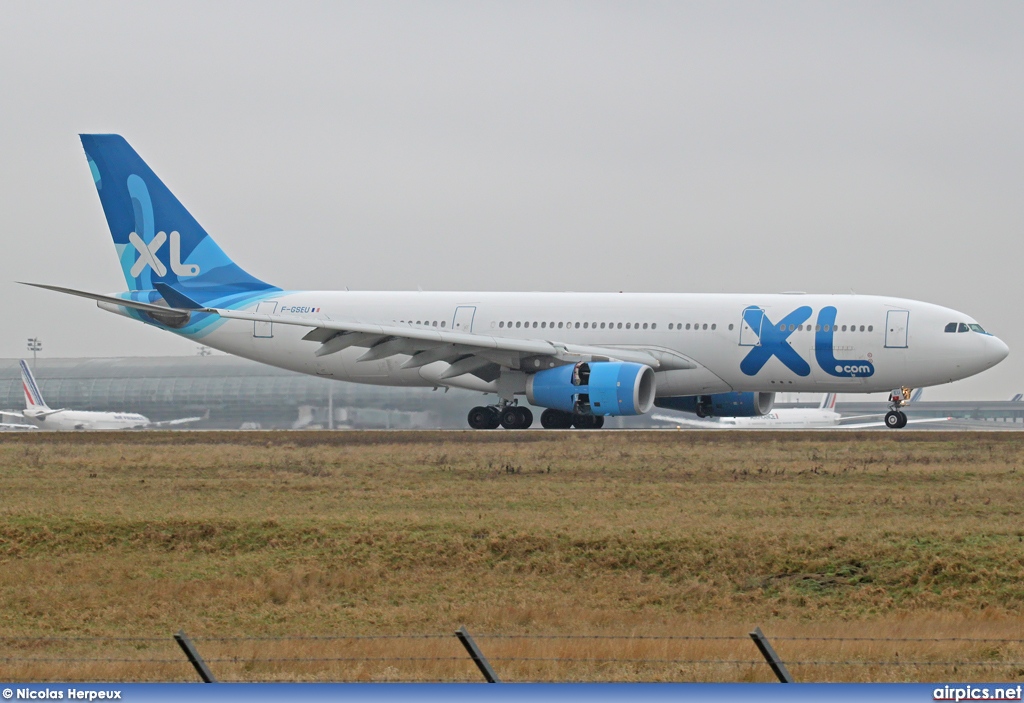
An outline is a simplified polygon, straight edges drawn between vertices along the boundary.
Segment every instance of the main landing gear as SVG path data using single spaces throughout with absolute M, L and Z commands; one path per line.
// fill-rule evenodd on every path
M 904 387 L 892 391 L 889 398 L 890 410 L 885 414 L 884 421 L 887 428 L 894 429 L 900 429 L 905 427 L 908 422 L 907 416 L 900 408 L 909 402 L 911 389 Z
M 534 419 L 532 411 L 528 408 L 509 404 L 499 406 L 480 406 L 472 408 L 468 415 L 468 423 L 472 429 L 495 429 L 500 426 L 506 429 L 528 429 L 533 423 Z
M 532 411 L 528 408 L 510 404 L 504 404 L 497 406 L 479 406 L 471 409 L 467 418 L 469 426 L 473 429 L 496 429 L 500 426 L 506 429 L 526 429 L 532 426 L 534 419 Z M 601 429 L 604 424 L 604 417 L 577 413 L 570 413 L 546 408 L 541 415 L 541 425 L 547 429 Z
M 541 425 L 547 429 L 601 429 L 604 424 L 604 417 L 578 413 L 571 413 L 547 408 L 541 415 Z

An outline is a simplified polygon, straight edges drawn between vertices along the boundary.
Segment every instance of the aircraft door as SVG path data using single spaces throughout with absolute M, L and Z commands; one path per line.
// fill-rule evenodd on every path
M 760 340 L 761 328 L 764 318 L 764 310 L 757 306 L 751 306 L 743 310 L 741 317 L 739 343 L 740 346 L 760 346 L 761 342 Z
M 254 321 L 254 325 L 253 338 L 273 338 L 273 322 Z M 257 305 L 256 313 L 261 314 L 272 315 L 276 311 L 277 301 L 262 301 Z
M 887 314 L 885 345 L 886 348 L 908 348 L 908 333 L 909 311 L 901 310 L 889 310 Z
M 476 310 L 476 306 L 460 306 L 456 308 L 452 326 L 453 331 L 471 333 Z

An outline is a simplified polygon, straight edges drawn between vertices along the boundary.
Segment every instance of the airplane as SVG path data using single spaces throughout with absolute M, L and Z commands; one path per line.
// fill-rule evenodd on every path
M 51 409 L 43 398 L 33 374 L 24 360 L 20 360 L 22 383 L 26 406 L 23 412 L 2 411 L 2 414 L 24 418 L 33 424 L 5 424 L 2 429 L 42 429 L 62 431 L 79 430 L 113 430 L 136 429 L 172 426 L 198 421 L 203 417 L 192 417 L 160 422 L 153 422 L 141 414 L 121 412 L 79 411 L 64 409 Z
M 1009 347 L 964 313 L 934 304 L 886 296 L 787 294 L 700 294 L 497 292 L 381 292 L 286 290 L 253 277 L 229 258 L 121 135 L 85 134 L 81 142 L 127 284 L 127 292 L 101 294 L 41 283 L 26 284 L 97 301 L 99 307 L 222 351 L 286 369 L 330 379 L 383 385 L 463 388 L 497 396 L 496 402 L 471 408 L 467 420 L 473 429 L 522 429 L 533 425 L 533 413 L 520 399 L 545 409 L 540 419 L 544 428 L 598 429 L 608 416 L 645 414 L 655 407 L 696 412 L 702 416 L 757 417 L 771 412 L 776 392 L 891 393 L 886 425 L 897 429 L 908 422 L 902 411 L 909 389 L 957 381 L 991 368 L 1007 356 Z M 300 256 L 316 256 L 317 241 L 295 242 Z
M 681 426 L 702 429 L 858 429 L 887 426 L 884 421 L 879 421 L 842 424 L 841 420 L 850 420 L 868 417 L 878 417 L 878 415 L 860 415 L 844 417 L 835 410 L 837 394 L 829 393 L 822 398 L 819 408 L 779 408 L 759 417 L 722 417 L 716 420 L 704 420 L 660 414 L 652 414 L 652 419 Z M 952 418 L 923 418 L 907 420 L 907 424 L 946 422 Z M 910 401 L 920 398 L 921 389 L 917 389 Z

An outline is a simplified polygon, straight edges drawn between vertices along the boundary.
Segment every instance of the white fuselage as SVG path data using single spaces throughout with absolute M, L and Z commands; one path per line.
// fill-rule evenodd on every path
M 945 333 L 948 323 L 976 323 L 968 315 L 929 303 L 879 296 L 786 294 L 684 294 L 377 292 L 301 291 L 272 294 L 244 310 L 270 314 L 464 332 L 487 337 L 544 340 L 554 343 L 664 351 L 668 362 L 657 368 L 657 397 L 680 396 L 734 391 L 867 393 L 948 383 L 979 373 L 1002 361 L 1009 349 L 998 338 L 983 332 Z M 294 371 L 352 382 L 405 386 L 453 386 L 494 393 L 498 383 L 467 374 L 453 378 L 441 378 L 449 364 L 440 361 L 417 368 L 400 368 L 410 356 L 401 354 L 374 360 L 356 361 L 367 349 L 354 347 L 320 357 L 313 355 L 319 344 L 301 339 L 309 329 L 291 325 L 223 319 L 209 316 L 204 327 L 199 316 L 195 328 L 178 332 L 219 350 Z M 125 314 L 124 308 L 100 302 L 101 308 Z M 525 359 L 523 370 L 529 373 L 533 362 Z
M 147 427 L 151 422 L 144 416 L 134 413 L 124 413 L 91 411 L 55 410 L 45 409 L 26 409 L 23 413 L 24 418 L 36 425 L 39 429 L 61 431 L 84 430 L 112 430 L 135 429 Z

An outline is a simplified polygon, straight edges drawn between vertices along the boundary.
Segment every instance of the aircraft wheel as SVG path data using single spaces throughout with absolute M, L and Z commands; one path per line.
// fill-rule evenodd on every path
M 897 411 L 900 418 L 900 423 L 897 428 L 903 428 L 908 424 L 908 419 L 905 413 L 901 411 Z
M 490 429 L 492 411 L 488 408 L 480 406 L 476 406 L 470 410 L 467 418 L 469 426 L 473 429 Z
M 597 426 L 595 416 L 580 414 L 573 414 L 572 419 L 572 426 L 578 429 L 595 429 Z
M 900 413 L 896 411 L 890 411 L 885 414 L 884 421 L 887 428 L 894 429 L 898 429 L 902 426 L 901 423 Z
M 548 429 L 559 429 L 563 427 L 562 412 L 555 410 L 549 408 L 544 410 L 541 414 L 540 420 L 543 428 Z
M 491 406 L 487 408 L 489 415 L 488 425 L 484 428 L 492 430 L 500 427 L 500 413 L 496 407 Z
M 603 428 L 605 420 L 605 416 L 595 416 L 593 419 L 593 429 L 599 429 Z
M 534 421 L 534 417 L 532 411 L 526 407 L 518 407 L 517 410 L 519 415 L 520 421 L 518 429 L 527 429 L 531 427 Z
M 506 429 L 519 429 L 522 421 L 518 407 L 509 405 L 500 411 L 500 425 Z

